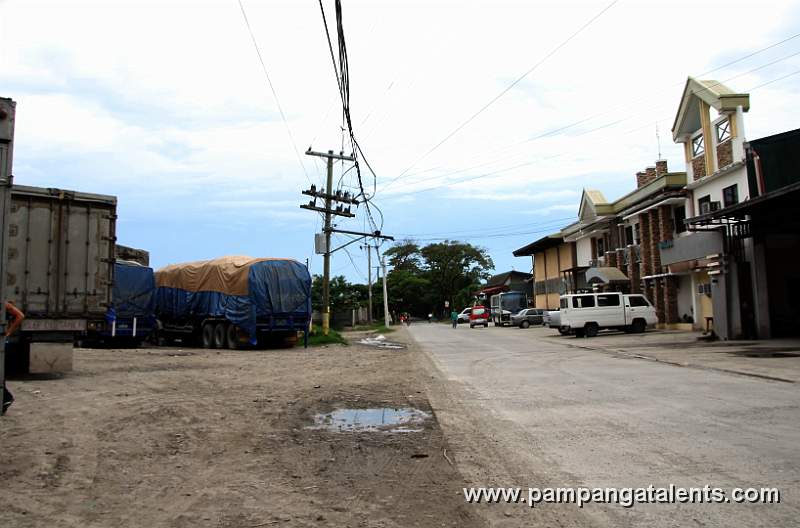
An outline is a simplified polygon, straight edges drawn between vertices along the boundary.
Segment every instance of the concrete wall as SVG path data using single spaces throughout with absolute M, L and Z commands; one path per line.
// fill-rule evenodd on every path
M 577 266 L 589 266 L 589 262 L 591 259 L 591 240 L 588 236 L 584 238 L 580 239 L 576 242 L 577 262 Z
M 723 189 L 734 184 L 738 184 L 738 194 L 739 202 L 745 201 L 749 196 L 746 167 L 742 166 L 722 176 L 714 178 L 711 181 L 704 183 L 693 190 L 693 209 L 696 216 L 701 214 L 700 208 L 698 204 L 698 200 L 706 195 L 710 195 L 712 201 L 720 201 L 720 207 L 724 207 L 722 188 Z
M 678 315 L 679 321 L 683 322 L 683 316 L 686 315 L 693 316 L 693 298 L 694 292 L 692 288 L 692 279 L 690 275 L 683 275 L 678 277 L 677 295 L 678 311 Z
M 659 249 L 661 258 L 660 258 L 661 265 L 667 265 L 685 261 L 703 258 L 709 255 L 714 254 L 721 253 L 723 249 L 723 244 L 722 235 L 716 231 L 710 231 L 706 232 L 695 232 L 685 236 L 676 237 L 672 241 L 672 247 Z

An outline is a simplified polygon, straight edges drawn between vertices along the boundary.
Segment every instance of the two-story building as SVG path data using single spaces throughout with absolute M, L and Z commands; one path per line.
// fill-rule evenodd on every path
M 714 276 L 720 289 L 727 288 L 729 314 L 739 322 L 739 327 L 728 325 L 729 336 L 752 338 L 788 337 L 800 335 L 800 219 L 796 208 L 800 200 L 800 129 L 746 142 L 745 151 L 747 162 L 747 178 L 746 187 L 749 199 L 689 218 L 686 224 L 695 229 L 717 229 L 724 240 L 724 249 Z M 745 265 L 739 259 L 743 256 L 747 258 Z
M 533 307 L 549 309 L 558 309 L 560 295 L 567 293 L 573 293 L 586 285 L 578 282 L 578 274 L 580 270 L 576 269 L 576 257 L 575 244 L 571 242 L 565 242 L 561 233 L 556 233 L 544 237 L 514 251 L 513 255 L 518 257 L 527 256 L 532 256 L 533 282 Z
M 727 227 L 691 222 L 692 217 L 709 214 L 735 205 L 749 198 L 745 150 L 744 121 L 743 114 L 749 110 L 749 95 L 737 93 L 717 81 L 688 78 L 672 129 L 674 141 L 683 145 L 687 177 L 686 188 L 688 192 L 684 208 L 677 217 L 676 228 L 671 239 L 662 235 L 659 245 L 661 263 L 672 273 L 690 273 L 696 297 L 693 319 L 696 325 L 712 327 L 718 336 L 727 339 L 748 335 L 747 327 L 753 301 L 747 297 L 752 288 L 751 276 L 752 248 L 750 243 L 740 236 L 739 230 L 746 229 L 746 223 L 732 222 Z

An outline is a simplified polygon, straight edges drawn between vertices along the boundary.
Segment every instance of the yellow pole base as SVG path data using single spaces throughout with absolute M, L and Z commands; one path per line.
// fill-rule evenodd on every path
M 322 316 L 322 331 L 324 336 L 327 336 L 329 334 L 330 322 L 330 314 L 328 313 L 323 313 Z

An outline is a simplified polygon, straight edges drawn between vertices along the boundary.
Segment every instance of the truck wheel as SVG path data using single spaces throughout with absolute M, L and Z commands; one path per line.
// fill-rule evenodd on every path
M 227 323 L 217 323 L 214 327 L 214 348 L 222 349 L 227 346 Z
M 205 323 L 202 328 L 202 347 L 208 349 L 214 348 L 214 323 Z
M 632 322 L 631 328 L 633 333 L 641 333 L 645 332 L 646 326 L 645 321 L 641 319 L 637 319 Z
M 520 328 L 526 329 L 530 326 L 530 322 L 526 320 L 520 323 Z
M 237 326 L 233 324 L 228 325 L 226 334 L 227 340 L 227 348 L 234 350 L 240 348 L 239 339 L 239 330 Z
M 558 332 L 562 335 L 568 335 L 570 332 L 567 330 L 560 328 L 558 328 Z
M 587 337 L 596 337 L 598 333 L 599 328 L 597 324 L 595 323 L 588 323 L 585 327 L 585 332 Z

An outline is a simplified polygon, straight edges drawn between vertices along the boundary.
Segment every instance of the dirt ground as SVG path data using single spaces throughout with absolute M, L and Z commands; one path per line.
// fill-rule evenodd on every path
M 308 428 L 314 416 L 340 407 L 361 408 L 409 406 L 431 412 L 424 388 L 431 378 L 413 349 L 389 350 L 355 344 L 306 349 L 243 351 L 161 348 L 114 350 L 76 349 L 74 372 L 59 378 L 11 380 L 8 384 L 18 400 L 0 422 L 0 527 L 156 526 L 187 527 L 333 526 L 340 527 L 485 527 L 485 521 L 463 501 L 462 487 L 466 482 L 451 463 L 460 454 L 450 451 L 435 417 L 426 421 L 420 432 L 333 432 Z M 401 331 L 391 339 L 408 340 L 408 335 Z

